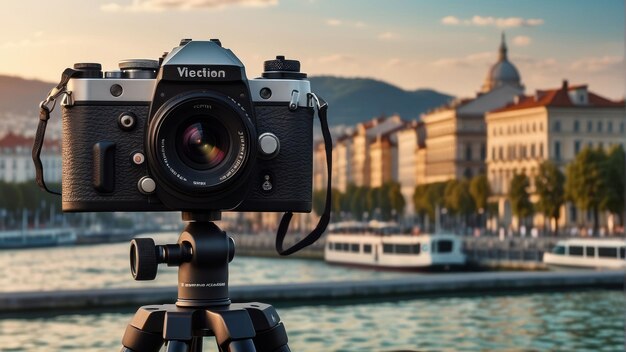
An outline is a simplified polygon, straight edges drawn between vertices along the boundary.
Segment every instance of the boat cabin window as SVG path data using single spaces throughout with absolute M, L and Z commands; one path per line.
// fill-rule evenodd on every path
M 620 254 L 620 258 L 625 259 L 626 259 L 626 247 L 621 247 L 619 248 Z
M 437 240 L 439 241 L 434 241 L 433 246 L 433 252 L 436 253 L 451 253 L 453 248 L 453 242 L 450 240 Z
M 552 253 L 560 255 L 564 255 L 565 253 L 565 246 L 559 245 L 557 245 L 552 251 Z
M 599 247 L 598 249 L 598 253 L 599 257 L 610 258 L 617 258 L 617 253 L 618 249 L 615 247 Z
M 372 245 L 368 244 L 364 244 L 363 249 L 364 249 L 364 253 L 371 253 L 372 251 Z
M 350 247 L 350 251 L 352 252 L 356 252 L 358 253 L 360 251 L 359 246 L 360 248 L 359 244 L 351 244 Z
M 583 247 L 581 246 L 569 246 L 569 255 L 574 256 L 582 256 L 583 254 Z
M 400 254 L 419 254 L 420 252 L 420 248 L 421 248 L 420 244 L 413 245 L 389 244 L 383 244 L 383 252 L 385 253 Z
M 586 257 L 595 257 L 596 248 L 594 247 L 585 247 L 585 253 Z

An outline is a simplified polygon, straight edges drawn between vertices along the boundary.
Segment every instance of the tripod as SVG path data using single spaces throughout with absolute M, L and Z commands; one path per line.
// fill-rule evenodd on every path
M 156 245 L 151 238 L 134 239 L 131 243 L 130 259 L 131 271 L 135 280 L 151 280 L 155 278 L 158 264 L 165 263 L 169 266 L 178 266 L 178 296 L 176 304 L 141 306 L 127 327 L 122 340 L 123 347 L 121 352 L 158 352 L 165 343 L 169 352 L 201 352 L 204 336 L 214 336 L 220 352 L 290 352 L 286 331 L 275 309 L 270 305 L 256 302 L 240 303 L 231 303 L 228 291 L 228 263 L 233 260 L 235 252 L 235 242 L 212 221 L 221 219 L 221 214 L 217 212 L 207 214 L 183 213 L 183 220 L 188 222 L 176 244 Z

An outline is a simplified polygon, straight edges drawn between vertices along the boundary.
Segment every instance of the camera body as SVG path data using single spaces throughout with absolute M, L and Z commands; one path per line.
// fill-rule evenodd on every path
M 242 63 L 230 50 L 222 48 L 220 40 L 202 41 L 183 40 L 180 45 L 157 60 L 125 60 L 120 62 L 120 70 L 102 73 L 100 64 L 83 63 L 73 65 L 78 72 L 67 84 L 68 93 L 63 102 L 63 157 L 62 202 L 64 211 L 74 212 L 91 211 L 277 211 L 311 212 L 313 124 L 314 111 L 309 82 L 296 60 L 286 60 L 281 56 L 265 62 L 263 77 L 248 80 Z

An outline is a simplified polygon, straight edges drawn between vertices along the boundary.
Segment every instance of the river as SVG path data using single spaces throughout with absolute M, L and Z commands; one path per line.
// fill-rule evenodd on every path
M 437 297 L 368 302 L 322 302 L 300 306 L 276 306 L 286 326 L 293 351 L 384 351 L 401 350 L 456 351 L 624 351 L 624 293 L 619 291 L 589 290 L 576 292 L 509 294 L 482 296 Z M 87 288 L 171 286 L 176 285 L 176 269 L 162 267 L 156 280 L 152 282 L 133 282 L 128 267 L 128 243 L 4 251 L 0 251 L 0 291 L 79 289 Z M 0 351 L 117 351 L 125 327 L 133 313 L 133 309 L 108 312 L 87 312 L 28 314 L 0 318 Z M 324 280 L 340 281 L 398 277 L 419 274 L 382 272 L 328 266 L 321 261 L 292 259 L 237 257 L 231 265 L 231 284 L 240 284 L 319 281 Z M 175 234 L 157 235 L 157 244 L 176 240 Z

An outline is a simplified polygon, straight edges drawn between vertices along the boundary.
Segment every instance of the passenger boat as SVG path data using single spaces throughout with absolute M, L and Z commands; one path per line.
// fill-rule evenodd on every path
M 30 248 L 37 247 L 48 247 L 74 244 L 76 241 L 76 234 L 70 229 L 36 229 L 24 231 L 20 230 L 14 231 L 6 231 L 0 232 L 0 249 Z
M 418 235 L 402 234 L 399 227 L 394 223 L 372 222 L 368 223 L 350 222 L 343 222 L 329 226 L 324 253 L 325 261 L 329 263 L 353 266 L 360 266 L 394 270 L 449 270 L 465 266 L 466 258 L 462 251 L 462 239 L 454 234 L 422 234 Z
M 626 268 L 626 240 L 622 239 L 590 239 L 571 239 L 559 241 L 550 254 L 544 252 L 543 261 L 548 267 L 556 269 L 573 268 L 606 269 L 622 269 Z

